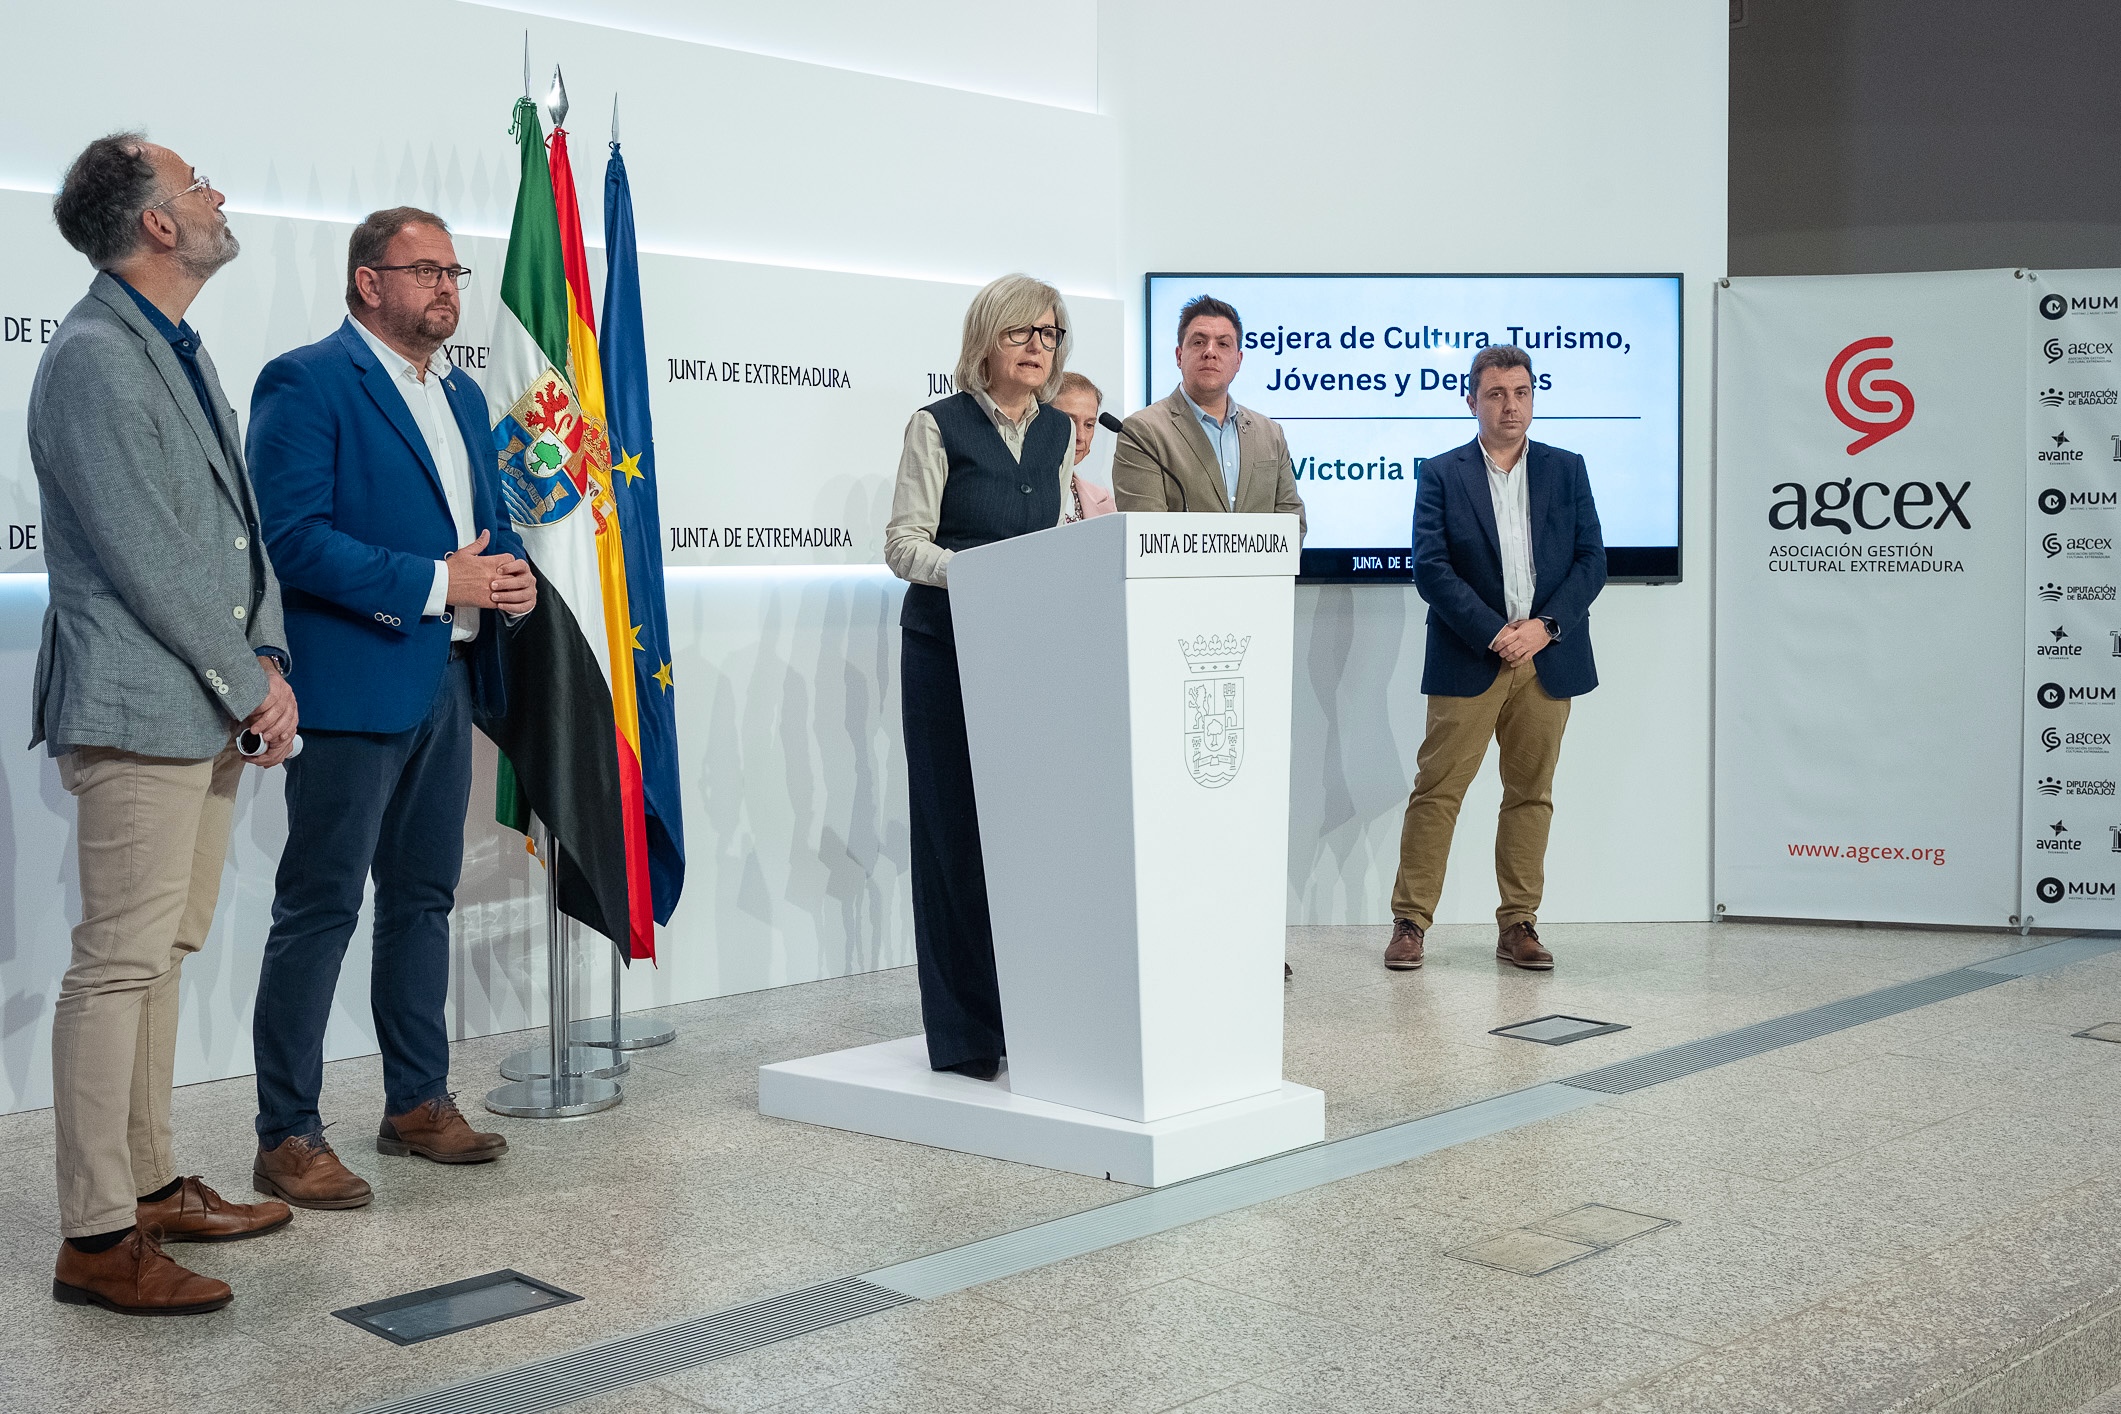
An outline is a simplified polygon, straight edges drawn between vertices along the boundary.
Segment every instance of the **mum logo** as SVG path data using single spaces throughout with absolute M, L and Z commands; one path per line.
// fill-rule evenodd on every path
M 1856 340 L 1845 347 L 1833 358 L 1826 375 L 1825 394 L 1829 408 L 1840 422 L 1861 435 L 1845 449 L 1854 456 L 1909 425 L 1915 407 L 1911 391 L 1904 383 L 1878 376 L 1894 367 L 1890 357 L 1858 358 L 1865 354 L 1893 347 L 1891 337 L 1878 336 Z

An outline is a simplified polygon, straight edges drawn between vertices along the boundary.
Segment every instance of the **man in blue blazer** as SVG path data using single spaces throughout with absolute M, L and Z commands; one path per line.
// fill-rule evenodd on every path
M 1551 970 L 1554 961 L 1535 932 L 1552 811 L 1551 786 L 1572 699 L 1598 685 L 1588 630 L 1588 608 L 1605 584 L 1607 559 L 1583 457 L 1527 439 L 1535 386 L 1530 357 L 1514 345 L 1484 347 L 1471 362 L 1467 400 L 1480 425 L 1475 441 L 1423 462 L 1419 475 L 1413 533 L 1415 587 L 1430 606 L 1422 691 L 1428 698 L 1427 727 L 1402 833 L 1401 860 L 1393 897 L 1394 931 L 1383 960 L 1392 970 L 1418 969 L 1443 882 L 1458 811 L 1492 737 L 1499 744 L 1503 793 L 1496 842 L 1498 960 L 1529 970 Z
M 319 1102 L 323 1041 L 339 971 L 372 872 L 375 883 L 371 1004 L 382 1052 L 385 1093 L 377 1150 L 455 1164 L 491 1160 L 507 1148 L 501 1136 L 474 1132 L 450 1099 L 446 1017 L 450 927 L 470 784 L 473 722 L 506 712 L 502 661 L 508 624 L 535 607 L 536 583 L 500 501 L 486 402 L 478 387 L 440 353 L 460 319 L 459 289 L 466 276 L 441 217 L 405 206 L 372 213 L 349 239 L 346 321 L 326 339 L 283 355 L 263 369 L 254 394 L 248 449 L 269 549 L 281 575 L 306 750 L 288 764 L 287 831 L 253 1021 L 259 1107 L 254 1186 L 299 1207 L 353 1208 L 371 1201 L 370 1185 L 346 1168 L 323 1138 Z

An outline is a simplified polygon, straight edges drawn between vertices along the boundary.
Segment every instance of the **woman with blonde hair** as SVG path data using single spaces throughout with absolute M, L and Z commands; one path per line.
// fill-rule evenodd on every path
M 930 1066 L 992 1081 L 1006 1052 L 978 825 L 947 585 L 949 560 L 956 552 L 1058 525 L 1071 482 L 1074 429 L 1069 417 L 1047 407 L 1060 383 L 1071 346 L 1065 302 L 1052 286 L 1016 273 L 994 281 L 975 296 L 965 318 L 953 394 L 914 412 L 905 433 L 884 549 L 889 568 L 908 583 L 902 614 L 901 700 L 907 758 L 915 944 Z

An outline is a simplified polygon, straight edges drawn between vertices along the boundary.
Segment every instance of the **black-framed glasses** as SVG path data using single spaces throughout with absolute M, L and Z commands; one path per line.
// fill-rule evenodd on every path
M 206 176 L 195 173 L 193 182 L 184 189 L 148 206 L 146 210 L 161 209 L 195 191 L 212 188 L 212 183 Z
M 1068 331 L 1057 325 L 1038 326 L 1025 326 L 1004 330 L 1001 335 L 1001 342 L 1012 347 L 1022 347 L 1027 345 L 1035 335 L 1044 349 L 1056 350 Z
M 409 264 L 364 267 L 380 272 L 387 271 L 409 271 L 419 288 L 430 289 L 437 287 L 442 277 L 447 275 L 455 286 L 460 289 L 468 285 L 472 270 L 460 265 L 442 266 L 434 262 L 422 261 Z

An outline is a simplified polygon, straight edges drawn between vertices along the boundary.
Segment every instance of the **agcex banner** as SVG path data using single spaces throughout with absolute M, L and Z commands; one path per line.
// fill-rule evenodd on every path
M 1726 915 L 2002 926 L 2019 922 L 2021 731 L 2025 653 L 2025 335 L 2032 285 L 2009 270 L 1849 277 L 1733 278 L 1718 294 L 1714 904 Z

